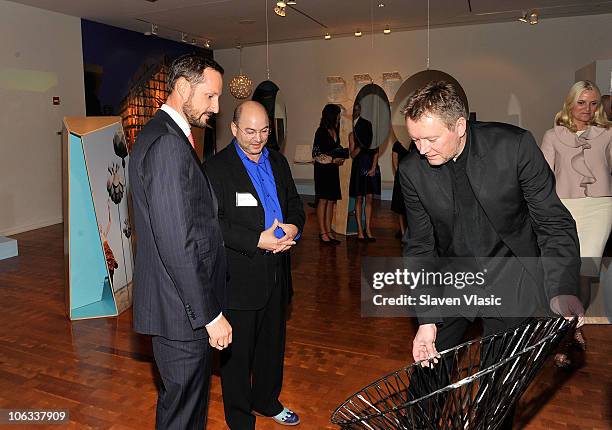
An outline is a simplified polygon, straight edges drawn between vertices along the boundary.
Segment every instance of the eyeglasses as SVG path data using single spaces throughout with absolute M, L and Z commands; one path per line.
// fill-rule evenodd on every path
M 248 128 L 244 130 L 234 123 L 235 126 L 246 135 L 249 139 L 253 139 L 254 138 L 259 134 L 259 135 L 262 139 L 267 138 L 270 132 L 270 128 L 269 126 L 264 128 L 260 130 L 256 130 Z

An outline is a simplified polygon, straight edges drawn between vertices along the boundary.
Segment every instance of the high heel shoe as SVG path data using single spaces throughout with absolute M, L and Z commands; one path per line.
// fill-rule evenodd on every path
M 571 360 L 565 352 L 559 352 L 555 354 L 554 359 L 555 366 L 562 369 L 566 369 L 570 367 L 572 365 L 572 361 Z
M 336 245 L 340 243 L 341 242 L 331 238 L 327 232 L 325 233 L 323 233 L 319 234 L 319 238 L 321 243 L 328 245 Z M 324 241 L 323 236 L 327 235 L 328 239 L 329 240 L 325 240 Z
M 331 231 L 327 233 L 327 234 L 331 241 L 335 243 L 335 244 L 339 244 L 342 242 L 338 240 L 337 240 L 335 236 L 336 232 L 332 230 Z M 333 233 L 333 237 L 332 235 Z
M 580 350 L 585 351 L 586 351 L 587 347 L 585 339 L 581 328 L 579 328 L 575 330 L 574 337 L 573 339 L 575 344 Z

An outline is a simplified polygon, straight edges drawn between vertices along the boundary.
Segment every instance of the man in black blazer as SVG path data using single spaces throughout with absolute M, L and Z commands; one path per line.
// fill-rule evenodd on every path
M 361 117 L 361 106 L 359 102 L 354 104 L 353 111 L 353 120 L 354 134 L 355 140 L 358 146 L 363 150 L 367 150 L 371 148 L 373 137 L 373 132 L 372 123 L 364 118 Z
M 131 153 L 129 173 L 136 235 L 136 252 L 133 315 L 135 331 L 152 336 L 153 353 L 163 384 L 158 395 L 156 429 L 201 429 L 205 427 L 209 387 L 211 346 L 222 350 L 232 342 L 232 330 L 222 313 L 225 304 L 226 262 L 221 229 L 218 221 L 215 195 L 193 148 L 190 125 L 204 127 L 208 118 L 218 111 L 218 99 L 222 90 L 222 68 L 214 60 L 195 55 L 186 55 L 175 60 L 169 71 L 168 84 L 169 98 L 139 134 Z
M 554 177 L 529 131 L 508 124 L 468 122 L 465 106 L 452 85 L 444 82 L 432 82 L 412 94 L 405 109 L 407 129 L 418 150 L 404 157 L 399 168 L 401 186 L 406 208 L 407 231 L 403 241 L 403 257 L 423 257 L 433 260 L 439 257 L 453 257 L 467 259 L 477 271 L 480 264 L 503 261 L 488 274 L 487 282 L 504 300 L 494 316 L 479 308 L 474 314 L 461 309 L 443 311 L 440 307 L 418 308 L 419 328 L 413 342 L 413 359 L 417 361 L 436 356 L 437 352 L 458 345 L 472 320 L 478 316 L 482 317 L 485 335 L 505 330 L 519 324 L 534 314 L 538 304 L 543 302 L 558 314 L 583 316 L 582 305 L 577 297 L 579 266 L 579 248 L 574 220 L 560 201 L 555 191 Z M 511 415 L 503 428 L 511 428 Z
M 219 217 L 226 249 L 229 273 L 227 317 L 233 328 L 234 343 L 221 354 L 221 378 L 226 421 L 231 430 L 255 429 L 255 413 L 272 418 L 282 425 L 296 425 L 300 421 L 296 413 L 283 406 L 279 400 L 282 385 L 288 291 L 290 281 L 289 252 L 304 227 L 305 217 L 302 202 L 297 192 L 287 160 L 279 152 L 265 147 L 270 128 L 268 117 L 262 105 L 250 100 L 236 107 L 231 127 L 235 139 L 204 165 L 219 202 Z

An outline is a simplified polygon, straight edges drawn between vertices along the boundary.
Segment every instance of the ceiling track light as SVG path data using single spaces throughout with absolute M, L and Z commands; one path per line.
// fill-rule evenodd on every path
M 360 37 L 364 34 L 359 30 L 355 31 L 354 35 L 356 36 L 354 37 Z
M 331 39 L 331 35 L 328 31 L 324 36 L 325 41 L 326 40 L 330 40 Z
M 285 17 L 286 16 L 286 12 L 285 7 L 282 7 L 277 5 L 274 9 L 275 14 L 281 17 Z
M 527 23 L 531 25 L 535 25 L 538 24 L 539 20 L 539 15 L 536 9 L 525 12 L 517 19 L 521 22 Z
M 189 42 L 188 41 L 188 34 L 183 32 L 181 32 L 181 41 L 185 43 Z
M 285 8 L 287 5 L 288 4 L 284 1 L 277 1 L 276 5 L 281 8 Z
M 383 31 L 384 34 L 390 34 L 391 32 L 391 30 L 389 26 L 386 26 Z
M 297 5 L 297 1 L 295 0 L 288 0 L 287 2 L 286 0 L 286 5 Z
M 210 40 L 205 40 L 204 45 L 205 48 L 209 49 L 211 48 L 211 44 Z

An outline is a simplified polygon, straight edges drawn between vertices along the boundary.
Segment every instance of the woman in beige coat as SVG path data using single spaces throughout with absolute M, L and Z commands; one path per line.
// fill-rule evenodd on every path
M 583 260 L 581 271 L 581 298 L 586 308 L 590 298 L 590 282 L 593 277 L 598 277 L 603 251 L 612 227 L 612 124 L 606 118 L 601 101 L 601 94 L 598 88 L 592 81 L 577 81 L 570 89 L 562 109 L 555 117 L 555 126 L 545 133 L 541 147 L 547 161 L 555 175 L 557 193 L 576 221 L 581 253 Z M 581 332 L 577 331 L 576 339 L 584 349 L 585 345 Z M 593 257 L 586 261 L 583 257 Z

